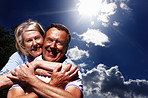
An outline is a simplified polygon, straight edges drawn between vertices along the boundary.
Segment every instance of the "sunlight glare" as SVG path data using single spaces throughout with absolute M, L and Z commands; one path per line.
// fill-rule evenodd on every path
M 91 17 L 94 16 L 98 15 L 99 11 L 101 10 L 102 4 L 102 0 L 80 0 L 80 2 L 78 4 L 78 10 L 81 15 L 86 15 Z
M 77 3 L 77 8 L 79 9 L 77 9 L 80 15 L 84 16 L 88 16 L 90 19 L 90 24 L 93 25 L 97 23 L 97 22 L 101 22 L 102 26 L 103 26 L 107 27 L 110 21 L 110 16 L 115 15 L 115 14 L 117 11 L 118 6 L 117 5 L 115 1 L 109 0 L 79 0 L 78 5 Z M 122 3 L 121 6 L 122 4 L 122 10 L 123 8 L 126 9 L 128 8 L 126 7 L 125 4 Z M 94 20 L 97 19 L 97 21 L 92 22 L 92 20 Z

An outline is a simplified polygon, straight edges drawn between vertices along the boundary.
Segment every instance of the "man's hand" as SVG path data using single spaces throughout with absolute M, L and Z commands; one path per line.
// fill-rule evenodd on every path
M 78 79 L 78 73 L 79 69 L 76 68 L 78 67 L 71 64 L 66 64 L 68 65 L 65 65 L 61 66 L 63 65 L 56 66 L 55 70 L 52 72 L 51 81 L 49 83 L 50 85 L 64 89 L 66 85 L 70 82 L 75 80 Z

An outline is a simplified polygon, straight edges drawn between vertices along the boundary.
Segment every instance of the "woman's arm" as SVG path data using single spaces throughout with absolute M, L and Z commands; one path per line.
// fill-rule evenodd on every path
M 70 72 L 71 70 L 71 75 L 74 71 L 75 70 L 77 69 L 77 66 L 71 64 L 67 64 L 63 63 L 52 62 L 41 60 L 36 60 L 29 63 L 33 66 L 31 67 L 35 69 L 35 74 L 46 76 L 51 76 L 52 73 L 54 69 L 58 66 L 62 66 L 62 70 L 65 71 L 69 71 Z
M 7 76 L 11 76 L 10 70 L 13 70 L 18 66 L 22 64 L 23 64 L 23 57 L 26 57 L 24 56 L 23 55 L 21 59 L 21 55 L 20 57 L 21 53 L 19 54 L 18 50 L 17 52 L 16 52 L 13 54 L 12 54 L 7 63 L 0 72 L 0 74 L 3 74 L 1 75 L 0 76 L 0 90 L 8 87 L 14 84 L 12 83 L 15 81 L 9 80 L 11 79 L 7 78 Z
M 13 74 L 10 73 L 6 74 L 0 75 L 0 90 L 8 87 L 14 84 L 11 80 L 12 79 L 7 78 L 7 76 L 13 76 L 11 75 Z
M 57 65 L 62 64 L 62 63 L 51 62 L 42 60 L 36 60 L 31 62 L 30 62 L 32 66 L 34 69 L 39 68 L 45 69 L 51 71 L 53 71 Z

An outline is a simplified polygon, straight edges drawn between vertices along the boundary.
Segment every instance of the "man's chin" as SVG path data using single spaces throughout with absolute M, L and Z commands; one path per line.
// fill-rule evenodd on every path
M 44 57 L 43 59 L 47 61 L 54 62 L 55 60 L 55 58 L 51 57 Z
M 40 56 L 41 54 L 42 53 L 38 53 L 37 55 L 36 53 L 36 57 Z

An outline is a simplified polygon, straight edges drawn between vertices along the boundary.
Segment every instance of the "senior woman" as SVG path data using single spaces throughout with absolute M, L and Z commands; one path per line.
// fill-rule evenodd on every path
M 42 27 L 38 22 L 30 20 L 26 21 L 28 22 L 24 22 L 18 26 L 15 30 L 16 47 L 17 50 L 18 51 L 13 54 L 12 55 L 9 59 L 7 63 L 0 72 L 1 76 L 0 77 L 0 89 L 2 89 L 6 87 L 11 86 L 13 84 L 12 81 L 11 81 L 6 77 L 10 75 L 10 71 L 15 69 L 16 67 L 20 65 L 25 64 L 28 62 L 30 62 L 34 60 L 37 56 L 41 55 L 42 51 L 43 40 L 44 32 L 43 28 Z

